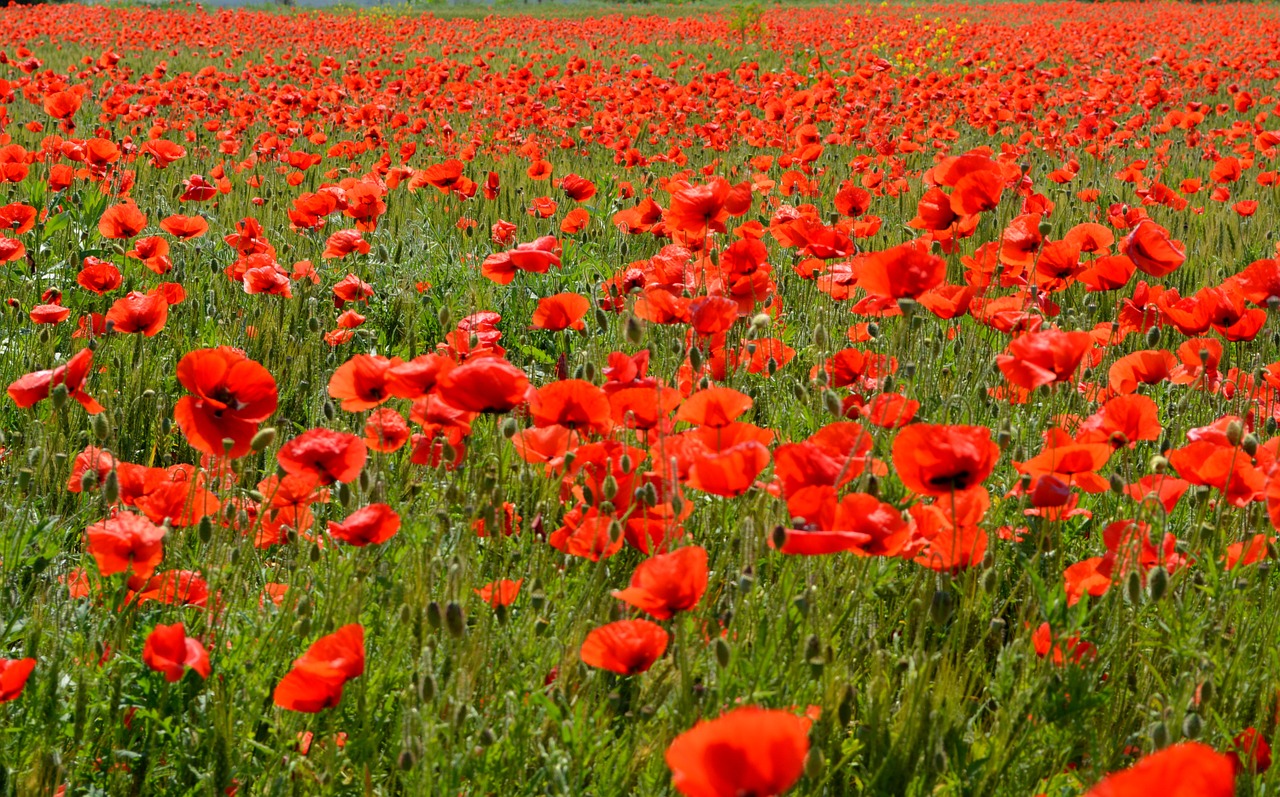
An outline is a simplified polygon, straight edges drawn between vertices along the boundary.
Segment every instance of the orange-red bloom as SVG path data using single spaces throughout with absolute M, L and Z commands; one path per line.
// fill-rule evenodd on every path
M 589 633 L 580 650 L 581 659 L 586 664 L 622 675 L 634 675 L 647 671 L 666 650 L 669 636 L 663 628 L 647 620 L 636 619 L 613 622 L 595 629 Z
M 199 640 L 186 636 L 184 625 L 180 623 L 169 625 L 157 625 L 147 637 L 143 651 L 143 661 L 153 670 L 162 673 L 168 682 L 178 682 L 188 668 L 195 671 L 203 678 L 208 678 L 211 672 L 211 668 L 208 653 Z
M 810 720 L 787 711 L 743 707 L 726 713 L 716 719 L 699 721 L 692 729 L 676 737 L 666 751 L 665 758 L 673 774 L 673 787 L 686 797 L 770 797 L 784 793 L 798 781 L 803 772 L 810 745 L 808 735 Z

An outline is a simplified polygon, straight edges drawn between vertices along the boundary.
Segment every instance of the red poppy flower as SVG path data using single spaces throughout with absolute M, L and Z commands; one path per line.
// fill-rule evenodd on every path
M 328 485 L 337 482 L 349 483 L 357 478 L 367 459 L 367 445 L 356 435 L 324 428 L 316 428 L 305 432 L 285 443 L 276 455 L 279 463 L 287 474 L 315 477 L 319 484 Z
M 1147 756 L 1128 769 L 1108 776 L 1087 793 L 1084 797 L 1148 797 L 1159 794 L 1163 797 L 1231 797 L 1235 794 L 1234 773 L 1231 760 L 1208 746 L 1197 742 L 1183 742 Z
M 589 666 L 607 670 L 624 676 L 635 675 L 647 671 L 666 650 L 669 638 L 668 634 L 662 627 L 643 619 L 616 621 L 592 630 L 587 636 L 580 650 L 581 660 Z
M 628 589 L 612 592 L 613 596 L 659 620 L 669 619 L 679 611 L 688 611 L 695 607 L 706 590 L 708 581 L 707 551 L 699 546 L 688 546 L 669 553 L 655 555 L 641 563 L 634 571 Z
M 363 674 L 365 665 L 364 629 L 358 623 L 342 627 L 332 634 L 320 638 L 300 657 L 295 661 L 291 670 L 277 686 L 273 697 L 276 705 L 289 710 L 311 713 L 339 704 L 346 681 Z
M 686 483 L 689 487 L 723 497 L 735 497 L 741 495 L 753 486 L 755 479 L 770 463 L 770 451 L 759 442 L 752 440 L 735 444 L 717 452 L 700 453 L 690 466 Z
M 1186 260 L 1185 248 L 1180 242 L 1169 239 L 1169 231 L 1149 219 L 1144 219 L 1129 233 L 1124 242 L 1124 252 L 1139 270 L 1154 277 L 1162 277 L 1178 269 Z
M 473 592 L 486 604 L 495 609 L 510 606 L 518 596 L 523 579 L 513 580 L 503 579 L 485 585 Z
M 570 328 L 579 331 L 585 331 L 585 325 L 582 319 L 590 308 L 590 301 L 585 297 L 576 293 L 561 293 L 539 299 L 538 304 L 532 318 L 532 328 L 553 331 L 558 331 Z
M 699 721 L 692 729 L 676 737 L 668 747 L 664 758 L 672 771 L 674 788 L 686 797 L 739 797 L 743 795 L 770 797 L 784 793 L 798 781 L 803 772 L 810 745 L 808 737 L 810 720 L 787 711 L 743 707 L 727 712 L 716 719 Z
M 1080 331 L 1067 333 L 1056 329 L 1028 333 L 1014 339 L 1008 346 L 1007 353 L 997 356 L 996 361 L 1000 369 L 1010 383 L 1028 390 L 1057 382 L 1068 381 L 1079 367 L 1085 355 L 1094 345 L 1092 336 L 1087 332 Z
M 120 270 L 112 263 L 93 257 L 85 258 L 84 266 L 78 274 L 76 281 L 78 285 L 96 294 L 101 295 L 118 289 L 122 283 L 122 276 Z
M 278 398 L 276 382 L 262 365 L 247 358 L 240 350 L 229 347 L 193 350 L 179 361 L 177 372 L 179 381 L 193 395 L 180 398 L 174 409 L 174 417 L 189 443 L 196 449 L 213 456 L 241 457 L 248 453 L 259 424 L 276 411 Z M 224 440 L 231 440 L 230 449 L 226 447 Z
M 0 704 L 17 699 L 23 692 L 30 675 L 37 663 L 35 658 L 11 659 L 0 658 Z
M 999 447 L 991 440 L 989 428 L 975 426 L 916 424 L 901 430 L 892 445 L 892 459 L 899 478 L 908 489 L 919 494 L 941 496 L 963 491 L 979 485 L 991 474 L 999 458 Z
M 731 388 L 719 387 L 711 387 L 692 394 L 682 405 L 675 416 L 675 420 L 688 422 L 699 426 L 724 427 L 732 423 L 753 405 L 753 401 L 749 396 Z
M 374 503 L 355 511 L 340 523 L 331 520 L 328 525 L 328 533 L 334 538 L 358 547 L 384 543 L 396 534 L 400 526 L 400 516 L 389 506 L 382 503 Z
M 211 672 L 211 668 L 208 653 L 199 640 L 186 636 L 184 624 L 179 623 L 170 625 L 157 625 L 147 637 L 143 651 L 143 660 L 151 669 L 163 674 L 166 680 L 171 683 L 179 681 L 188 667 L 194 670 L 203 678 L 208 678 Z
M 163 541 L 167 532 L 164 528 L 139 515 L 129 512 L 120 512 L 113 516 L 90 526 L 86 529 L 86 549 L 93 557 L 101 574 L 105 576 L 126 572 L 139 579 L 149 578 L 163 558 Z
M 137 206 L 130 201 L 110 207 L 104 213 L 99 222 L 98 228 L 103 237 L 110 239 L 127 239 L 137 236 L 147 225 L 147 218 Z
M 410 438 L 410 429 L 403 416 L 398 412 L 389 408 L 382 408 L 371 413 L 365 424 L 365 443 L 372 450 L 387 453 L 399 450 Z
M 53 118 L 61 120 L 71 119 L 81 107 L 82 99 L 81 95 L 74 91 L 58 91 L 45 96 L 42 103 L 43 110 Z
M 58 324 L 68 319 L 72 310 L 57 304 L 43 304 L 33 307 L 29 314 L 31 321 L 36 324 Z
M 1270 768 L 1272 761 L 1271 747 L 1264 736 L 1253 727 L 1248 727 L 1235 736 L 1226 755 L 1230 760 L 1237 775 L 1247 772 L 1258 774 L 1264 773 Z
M 535 425 L 542 427 L 556 425 L 575 430 L 601 434 L 607 433 L 612 426 L 612 413 L 608 397 L 599 387 L 585 380 L 570 379 L 551 383 L 533 392 L 529 397 L 529 411 Z
M 364 411 L 378 406 L 392 397 L 389 387 L 389 371 L 393 365 L 400 365 L 401 361 L 369 354 L 359 354 L 354 356 L 336 370 L 328 382 L 329 396 L 341 400 L 342 409 L 352 412 Z
M 203 236 L 208 230 L 208 222 L 200 216 L 185 216 L 176 214 L 165 218 L 159 224 L 162 230 L 179 239 L 188 240 Z
M 342 258 L 353 252 L 361 254 L 368 254 L 371 250 L 371 246 L 363 237 L 359 230 L 349 229 L 335 232 L 329 236 L 322 257 L 326 259 L 337 259 Z
M 168 318 L 169 303 L 161 291 L 146 293 L 132 291 L 123 298 L 116 300 L 105 315 L 105 321 L 112 323 L 113 331 L 124 333 L 140 333 L 147 337 L 153 337 L 164 328 Z
M 858 286 L 871 295 L 894 299 L 903 298 L 915 298 L 942 284 L 946 275 L 946 260 L 930 253 L 925 242 L 909 242 L 884 251 L 870 254 L 858 266 Z
M 470 412 L 491 413 L 504 413 L 523 403 L 529 387 L 529 382 L 523 371 L 505 360 L 494 357 L 482 357 L 462 364 L 444 373 L 437 382 L 437 390 L 440 398 L 453 406 Z
M 10 385 L 6 392 L 19 408 L 29 408 L 49 396 L 53 388 L 64 384 L 70 397 L 82 405 L 90 415 L 102 412 L 104 408 L 83 390 L 83 384 L 90 371 L 93 357 L 93 350 L 85 347 L 64 364 L 53 369 L 34 372 L 24 375 Z

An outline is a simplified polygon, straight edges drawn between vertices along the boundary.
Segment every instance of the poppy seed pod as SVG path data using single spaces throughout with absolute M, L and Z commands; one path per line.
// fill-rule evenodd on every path
M 727 641 L 722 637 L 716 637 L 713 643 L 714 653 L 717 664 L 723 669 L 729 666 L 731 659 L 731 650 Z

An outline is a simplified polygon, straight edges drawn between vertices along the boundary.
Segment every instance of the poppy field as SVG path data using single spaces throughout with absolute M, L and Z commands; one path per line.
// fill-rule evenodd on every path
M 1280 723 L 1280 578 L 1274 565 L 1280 513 L 1280 49 L 1280 13 L 1271 5 L 992 3 L 607 11 L 540 16 L 58 5 L 6 8 L 0 42 L 0 700 L 0 795 L 987 795 L 1223 797 L 1277 793 L 1270 752 Z

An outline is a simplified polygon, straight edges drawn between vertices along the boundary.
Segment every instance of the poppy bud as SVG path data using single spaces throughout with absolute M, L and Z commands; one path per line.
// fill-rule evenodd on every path
M 95 437 L 100 441 L 105 441 L 110 434 L 110 426 L 105 414 L 99 414 L 93 417 L 93 429 Z
M 1194 712 L 1189 712 L 1184 718 L 1182 726 L 1183 735 L 1188 739 L 1197 739 L 1200 735 L 1202 728 L 1202 722 L 1200 716 Z
M 868 474 L 865 492 L 872 497 L 878 497 L 879 493 L 879 478 L 873 474 Z
M 743 572 L 738 579 L 738 590 L 744 594 L 750 591 L 754 583 L 754 576 L 749 572 Z
M 954 608 L 954 596 L 950 591 L 943 589 L 939 589 L 934 592 L 931 602 L 930 609 L 930 614 L 935 623 L 942 624 L 946 622 L 950 618 Z
M 838 417 L 843 417 L 843 404 L 839 396 L 833 390 L 825 390 L 823 393 L 823 398 L 825 409 L 830 413 Z
M 807 391 L 803 384 L 797 381 L 792 383 L 792 389 L 793 397 L 798 401 L 803 401 L 806 397 Z
M 1126 598 L 1131 605 L 1138 606 L 1141 602 L 1142 585 L 1140 576 L 1136 570 L 1130 572 L 1126 580 Z
M 61 410 L 66 404 L 68 397 L 68 391 L 65 384 L 59 383 L 53 387 L 50 393 L 51 402 L 55 409 Z
M 456 602 L 452 601 L 447 604 L 445 611 L 445 624 L 449 634 L 455 638 L 461 638 L 465 631 L 464 617 L 462 607 Z
M 782 525 L 776 525 L 772 533 L 771 539 L 775 549 L 781 549 L 784 545 L 786 541 L 786 528 Z
M 1198 356 L 1202 364 L 1202 365 L 1207 364 L 1210 354 L 1209 350 L 1206 348 L 1202 348 L 1198 350 Z
M 1117 473 L 1112 473 L 1109 478 L 1109 485 L 1111 492 L 1117 495 L 1123 495 L 1125 491 L 1125 483 L 1122 477 Z
M 723 637 L 717 637 L 714 641 L 713 645 L 715 658 L 718 664 L 721 668 L 725 668 L 729 666 L 731 659 L 731 650 L 729 645 Z
M 1011 430 L 1006 427 L 1002 427 L 997 433 L 996 441 L 999 448 L 1004 449 L 1010 445 L 1011 441 Z
M 988 568 L 982 573 L 981 585 L 984 591 L 991 593 L 995 591 L 999 584 L 998 571 L 994 568 Z
M 1165 594 L 1169 585 L 1169 572 L 1162 567 L 1156 567 L 1150 573 L 1148 579 L 1148 590 L 1150 597 L 1153 602 L 1158 602 Z
M 703 363 L 703 356 L 701 350 L 695 347 L 689 351 L 689 359 L 692 370 L 696 372 L 701 370 Z
M 1255 456 L 1259 446 L 1259 438 L 1253 433 L 1249 433 L 1244 436 L 1241 442 L 1241 448 L 1244 453 L 1250 457 Z
M 993 617 L 989 624 L 989 632 L 994 637 L 1002 644 L 1007 625 L 1006 621 L 1000 617 Z
M 670 349 L 673 354 L 678 355 L 684 355 L 686 350 L 684 342 L 680 339 L 676 339 L 671 342 Z
M 416 758 L 412 752 L 407 748 L 400 751 L 397 760 L 397 767 L 403 771 L 409 771 L 415 766 Z
M 822 325 L 818 325 L 814 330 L 814 344 L 820 349 L 825 349 L 828 343 L 828 336 L 825 327 Z
M 917 367 L 915 362 L 905 362 L 902 369 L 904 378 L 909 379 L 913 378 L 916 372 Z
M 810 780 L 817 781 L 821 779 L 825 768 L 824 760 L 820 748 L 815 746 L 810 748 L 804 762 L 804 773 Z
M 632 345 L 638 345 L 643 338 L 644 328 L 640 320 L 635 315 L 629 315 L 625 324 L 625 337 Z
M 615 477 L 611 474 L 605 478 L 602 484 L 602 493 L 605 499 L 611 501 L 617 495 L 618 487 L 618 483 Z
M 624 454 L 619 461 L 619 468 L 623 474 L 629 474 L 631 471 L 633 466 L 633 462 L 629 454 Z
M 109 471 L 103 482 L 102 493 L 104 501 L 110 505 L 116 503 L 119 497 L 119 483 L 118 476 L 115 470 Z
M 895 384 L 894 375 L 890 374 L 885 376 L 883 380 L 882 391 L 888 393 L 893 392 Z
M 1200 685 L 1199 692 L 1199 704 L 1206 704 L 1212 701 L 1215 689 L 1213 679 L 1207 679 Z
M 440 630 L 443 621 L 441 607 L 437 601 L 430 601 L 426 608 L 426 616 L 428 624 L 433 630 Z
M 310 547 L 309 554 L 309 558 L 312 563 L 316 563 L 321 560 L 323 551 L 319 544 Z M 291 534 L 296 537 L 296 533 L 291 530 Z
M 213 529 L 213 525 L 210 516 L 206 515 L 200 519 L 198 526 L 198 536 L 201 542 L 207 544 L 212 539 Z
M 875 339 L 879 337 L 880 329 L 878 322 L 869 322 L 866 329 L 868 337 L 871 339 Z
M 258 431 L 251 440 L 250 447 L 254 453 L 259 453 L 267 448 L 274 442 L 277 432 L 274 427 L 267 427 Z
M 609 326 L 609 319 L 605 311 L 597 307 L 594 313 L 594 320 L 597 327 L 602 331 L 606 331 Z
M 350 506 L 352 502 L 353 496 L 349 483 L 341 482 L 338 486 L 337 493 L 339 501 L 343 506 Z
M 80 487 L 83 492 L 89 492 L 98 486 L 98 478 L 96 470 L 86 470 L 82 475 L 80 479 Z
M 542 636 L 546 633 L 550 626 L 550 623 L 545 619 L 540 617 L 535 620 L 534 629 L 535 635 Z
M 515 419 L 511 417 L 504 418 L 500 426 L 500 431 L 503 437 L 507 439 L 512 439 L 518 430 L 518 425 Z
M 1239 446 L 1243 437 L 1243 427 L 1240 421 L 1234 420 L 1228 424 L 1226 431 L 1226 436 L 1229 443 L 1233 446 Z
M 1162 721 L 1156 723 L 1152 729 L 1151 738 L 1154 747 L 1158 750 L 1163 749 L 1168 746 L 1171 740 L 1168 729 L 1165 723 Z
M 437 317 L 442 328 L 447 329 L 452 326 L 452 317 L 450 309 L 447 307 L 442 307 L 439 311 Z
M 336 413 L 334 405 L 332 402 L 326 399 L 322 406 L 322 412 L 327 421 L 333 421 Z

